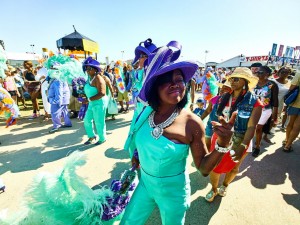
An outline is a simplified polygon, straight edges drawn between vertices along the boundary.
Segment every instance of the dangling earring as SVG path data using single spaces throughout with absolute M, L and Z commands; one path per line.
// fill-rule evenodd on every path
M 245 84 L 243 87 L 242 95 L 245 95 L 247 91 L 246 90 Z

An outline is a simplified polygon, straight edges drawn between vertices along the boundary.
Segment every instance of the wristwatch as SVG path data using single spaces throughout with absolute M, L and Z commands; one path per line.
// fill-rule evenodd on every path
M 225 153 L 229 152 L 232 146 L 232 142 L 228 147 L 220 147 L 216 141 L 215 148 L 215 150 L 221 153 Z

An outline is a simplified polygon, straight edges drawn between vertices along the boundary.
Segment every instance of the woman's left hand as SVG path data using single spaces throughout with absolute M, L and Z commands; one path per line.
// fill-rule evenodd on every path
M 212 124 L 214 132 L 218 135 L 218 142 L 221 146 L 228 145 L 230 141 L 233 134 L 232 128 L 234 124 L 235 119 L 237 115 L 237 112 L 234 112 L 231 117 L 229 121 L 230 122 L 226 122 L 224 118 L 220 116 L 219 118 L 219 122 L 212 121 Z
M 82 102 L 82 104 L 88 104 L 90 102 L 86 99 L 88 98 L 84 98 Z
M 139 158 L 138 160 L 134 155 L 131 160 L 132 167 L 135 166 L 137 168 L 141 167 L 140 166 Z

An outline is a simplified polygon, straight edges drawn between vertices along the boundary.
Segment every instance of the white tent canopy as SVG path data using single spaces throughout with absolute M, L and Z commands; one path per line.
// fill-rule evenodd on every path
M 220 68 L 236 67 L 240 66 L 240 60 L 241 56 L 239 55 L 237 56 L 222 62 L 216 65 L 218 66 L 215 67 Z
M 27 60 L 36 61 L 42 58 L 42 55 L 38 54 L 26 53 L 7 52 L 6 53 L 7 59 L 10 60 Z
M 204 67 L 206 66 L 202 63 L 198 61 L 196 61 L 196 63 L 198 66 L 199 67 Z

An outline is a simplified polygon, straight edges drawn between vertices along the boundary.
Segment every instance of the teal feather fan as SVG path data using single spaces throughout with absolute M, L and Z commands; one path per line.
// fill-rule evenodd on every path
M 42 174 L 35 178 L 35 179 L 25 194 L 25 208 L 12 218 L 0 221 L 1 224 L 10 225 L 76 225 L 97 225 L 104 224 L 101 220 L 103 212 L 103 208 L 107 203 L 106 199 L 113 196 L 113 192 L 107 187 L 103 187 L 97 190 L 93 190 L 85 184 L 83 178 L 82 178 L 76 174 L 76 168 L 85 164 L 86 162 L 85 155 L 81 152 L 74 152 L 68 157 L 63 170 L 56 174 Z M 110 220 L 107 224 L 111 224 L 114 222 Z

